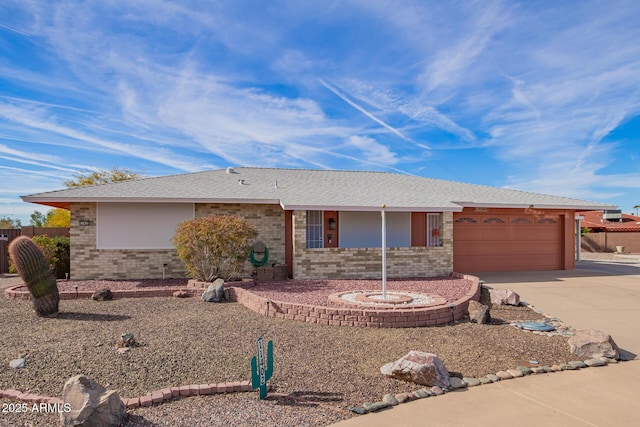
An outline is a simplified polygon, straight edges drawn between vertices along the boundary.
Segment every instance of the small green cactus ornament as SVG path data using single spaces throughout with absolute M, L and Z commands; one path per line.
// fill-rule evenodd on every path
M 252 388 L 254 389 L 259 388 L 259 399 L 262 400 L 267 396 L 267 381 L 272 377 L 273 371 L 273 344 L 271 340 L 267 343 L 267 356 L 265 361 L 263 342 L 262 338 L 258 338 L 257 342 L 258 354 L 252 358 L 251 362 L 252 374 Z

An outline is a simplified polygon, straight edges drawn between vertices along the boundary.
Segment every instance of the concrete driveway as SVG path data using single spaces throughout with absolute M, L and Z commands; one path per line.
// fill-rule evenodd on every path
M 512 426 L 524 427 L 555 426 L 625 426 L 640 425 L 640 412 L 636 409 L 640 404 L 640 360 L 634 359 L 640 352 L 640 256 L 617 256 L 605 261 L 580 261 L 575 271 L 524 272 L 518 273 L 475 273 L 489 286 L 514 290 L 526 301 L 547 313 L 554 315 L 577 329 L 599 329 L 611 335 L 627 357 L 634 360 L 604 367 L 529 376 L 449 393 L 443 396 L 418 400 L 378 413 L 358 417 L 336 424 L 341 427 L 378 426 L 420 426 L 431 425 L 454 426 Z

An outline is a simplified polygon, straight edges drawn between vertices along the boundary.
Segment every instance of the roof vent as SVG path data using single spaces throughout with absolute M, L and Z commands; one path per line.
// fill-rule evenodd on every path
M 239 179 L 238 182 L 239 185 L 241 186 L 245 185 L 245 180 L 243 179 Z
M 278 181 L 276 180 L 274 184 L 274 188 L 276 189 L 280 188 L 278 186 Z
M 226 173 L 229 174 L 234 174 L 235 172 L 233 168 L 231 167 L 227 167 L 226 169 Z

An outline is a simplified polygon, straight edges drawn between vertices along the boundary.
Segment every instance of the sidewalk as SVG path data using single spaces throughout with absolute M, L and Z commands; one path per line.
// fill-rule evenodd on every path
M 604 367 L 529 376 L 449 393 L 443 396 L 428 398 L 404 404 L 379 413 L 360 416 L 334 425 L 339 427 L 414 426 L 436 425 L 449 426 L 515 426 L 522 427 L 557 426 L 621 426 L 640 425 L 640 415 L 637 410 L 640 394 L 637 380 L 640 376 L 640 359 Z M 577 329 L 599 329 L 611 335 L 619 346 L 631 358 L 640 353 L 640 336 L 637 326 L 640 322 L 640 259 L 627 258 L 623 260 L 601 261 L 581 261 L 575 271 L 530 272 L 516 273 L 476 273 L 489 287 L 513 289 L 526 301 L 547 313 L 554 315 Z

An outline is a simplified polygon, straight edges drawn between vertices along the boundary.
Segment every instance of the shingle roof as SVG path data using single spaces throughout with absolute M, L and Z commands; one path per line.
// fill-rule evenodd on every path
M 383 172 L 251 168 L 239 167 L 230 171 L 225 169 L 120 182 L 96 186 L 71 188 L 21 197 L 24 201 L 55 206 L 64 206 L 71 202 L 177 202 L 220 203 L 278 203 L 285 209 L 365 210 L 379 210 L 382 204 L 386 204 L 388 210 L 408 211 L 459 211 L 464 207 L 524 207 L 582 209 L 586 210 L 615 208 L 611 205 L 582 200 L 500 188 Z

